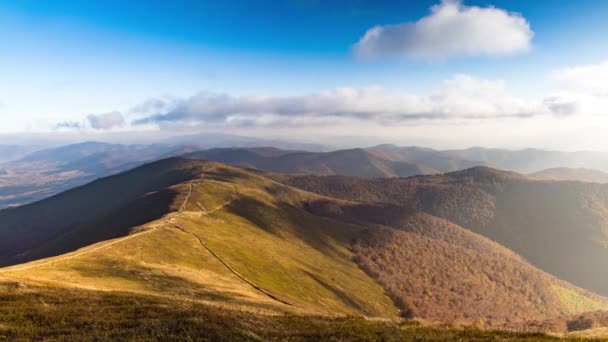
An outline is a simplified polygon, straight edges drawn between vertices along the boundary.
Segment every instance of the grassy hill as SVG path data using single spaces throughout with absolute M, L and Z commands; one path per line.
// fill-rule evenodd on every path
M 170 159 L 139 168 L 127 173 L 103 179 L 86 186 L 36 204 L 4 211 L 5 221 L 15 224 L 1 228 L 2 242 L 12 238 L 5 262 L 73 252 L 5 269 L 0 275 L 10 275 L 10 279 L 98 290 L 125 291 L 157 296 L 185 298 L 262 310 L 282 310 L 321 314 L 353 314 L 370 316 L 395 317 L 399 312 L 382 287 L 364 273 L 352 260 L 350 242 L 362 228 L 314 216 L 291 205 L 313 195 L 293 190 L 232 167 L 180 159 Z M 59 208 L 71 208 L 74 214 L 62 213 L 62 221 L 50 223 L 51 213 Z M 34 234 L 34 230 L 50 234 L 45 244 Z M 28 234 L 18 234 L 17 222 L 30 229 Z M 105 197 L 122 193 L 115 201 Z M 49 215 L 48 220 L 40 220 L 40 214 Z M 148 198 L 161 198 L 160 204 Z M 34 235 L 38 239 L 21 238 Z
M 112 176 L 32 205 L 0 211 L 0 218 L 11 225 L 0 227 L 0 241 L 5 241 L 3 263 L 16 265 L 0 270 L 0 280 L 47 291 L 71 291 L 129 293 L 149 300 L 201 305 L 219 310 L 235 310 L 257 315 L 281 315 L 341 317 L 352 315 L 394 321 L 400 316 L 452 323 L 475 324 L 494 327 L 523 324 L 530 320 L 541 321 L 568 314 L 607 308 L 606 300 L 548 275 L 532 266 L 514 253 L 457 225 L 404 206 L 354 202 L 328 198 L 278 183 L 263 174 L 217 163 L 174 158 L 143 166 L 123 174 Z M 31 293 L 46 302 L 45 295 Z M 586 305 L 572 305 L 573 300 Z

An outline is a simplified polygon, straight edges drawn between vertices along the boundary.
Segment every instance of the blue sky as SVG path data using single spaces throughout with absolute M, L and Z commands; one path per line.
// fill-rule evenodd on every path
M 598 126 L 602 97 L 586 83 L 573 90 L 565 84 L 597 72 L 571 74 L 559 84 L 553 76 L 581 66 L 602 68 L 608 57 L 608 44 L 604 43 L 608 27 L 608 2 L 600 1 L 405 1 L 290 0 L 286 1 L 0 1 L 0 114 L 3 132 L 55 131 L 62 122 L 80 130 L 182 129 L 188 127 L 265 134 L 269 132 L 291 134 L 310 129 L 305 123 L 311 120 L 321 126 L 334 125 L 336 134 L 415 136 L 426 141 L 456 127 L 463 127 L 464 136 L 481 129 L 544 127 L 527 133 L 525 137 L 481 138 L 481 143 L 516 146 L 515 140 L 538 145 L 554 146 L 548 140 L 575 134 L 566 132 L 573 127 Z M 472 42 L 473 50 L 461 51 L 435 45 L 451 43 L 445 39 L 424 43 L 416 30 L 400 29 L 373 47 L 370 59 L 354 47 L 374 26 L 412 24 L 433 14 L 431 7 L 452 4 L 482 25 L 491 8 L 500 11 L 506 25 L 487 28 L 491 35 Z M 505 97 L 500 102 L 464 104 L 485 86 Z M 329 103 L 332 115 L 318 115 L 325 110 L 317 107 L 286 118 L 283 107 L 309 106 L 309 102 Z M 528 26 L 530 35 L 522 42 L 502 42 L 504 30 L 511 30 L 513 23 L 517 35 Z M 111 127 L 92 127 L 88 115 L 107 115 Z M 150 100 L 163 101 L 157 112 L 132 110 Z M 559 117 L 535 115 L 553 102 L 559 104 Z M 400 112 L 399 116 L 374 115 L 373 103 L 395 102 L 390 108 L 378 104 L 378 112 Z M 423 43 L 423 49 L 434 49 L 430 57 L 415 48 Z M 479 120 L 478 110 L 488 112 L 490 119 Z M 580 146 L 586 148 L 600 140 L 599 136 Z M 513 48 L 505 53 L 496 49 L 514 43 Z M 569 115 L 573 107 L 584 110 L 581 115 Z M 438 97 L 450 99 L 440 103 L 430 103 Z M 230 106 L 232 113 L 215 115 Z M 462 138 L 455 134 L 446 144 Z M 476 51 L 474 47 L 486 45 L 488 49 Z M 124 120 L 112 121 L 119 112 Z M 353 106 L 340 103 L 354 99 Z M 352 89 L 347 95 L 337 89 Z M 516 109 L 504 109 L 516 102 Z M 381 92 L 363 90 L 381 88 Z M 208 107 L 215 106 L 211 116 Z M 216 97 L 224 99 L 220 106 Z

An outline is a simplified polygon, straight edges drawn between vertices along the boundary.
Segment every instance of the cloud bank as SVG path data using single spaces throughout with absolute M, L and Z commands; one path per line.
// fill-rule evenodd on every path
M 547 110 L 541 103 L 536 104 L 509 95 L 504 82 L 500 81 L 478 79 L 467 75 L 456 75 L 442 83 L 438 90 L 427 96 L 422 96 L 406 93 L 391 93 L 379 87 L 361 88 L 345 88 L 299 96 L 284 97 L 264 96 L 233 96 L 225 94 L 201 93 L 188 99 L 176 101 L 171 105 L 165 103 L 163 107 L 172 107 L 169 110 L 140 118 L 133 123 L 137 125 L 146 124 L 180 123 L 190 125 L 203 123 L 208 125 L 223 126 L 304 126 L 334 123 L 342 123 L 346 121 L 373 121 L 380 124 L 389 125 L 416 120 L 483 119 L 506 117 L 529 117 Z
M 493 7 L 466 6 L 456 0 L 443 0 L 440 4 L 433 6 L 429 15 L 413 23 L 403 23 L 395 25 L 376 26 L 368 30 L 354 47 L 356 55 L 363 58 L 386 57 L 401 57 L 421 59 L 442 59 L 457 56 L 494 55 L 505 55 L 529 50 L 533 34 L 529 22 L 521 15 Z
M 566 68 L 553 71 L 548 75 L 555 85 L 552 91 L 533 97 L 518 96 L 511 94 L 505 81 L 483 79 L 464 74 L 458 74 L 439 83 L 434 91 L 422 95 L 405 92 L 392 92 L 380 87 L 355 88 L 349 87 L 301 95 L 287 96 L 257 95 L 238 96 L 222 93 L 203 92 L 188 98 L 161 97 L 149 99 L 125 111 L 126 116 L 118 111 L 100 114 L 91 114 L 83 121 L 68 121 L 57 124 L 54 129 L 93 130 L 176 130 L 198 128 L 223 130 L 228 129 L 271 130 L 284 129 L 308 130 L 332 127 L 338 130 L 347 131 L 357 128 L 364 131 L 372 126 L 381 129 L 429 125 L 433 126 L 488 122 L 496 123 L 532 118 L 545 119 L 549 118 L 562 119 L 577 116 L 580 122 L 589 122 L 606 113 L 608 106 L 608 88 L 603 81 L 608 69 L 608 62 L 598 64 Z

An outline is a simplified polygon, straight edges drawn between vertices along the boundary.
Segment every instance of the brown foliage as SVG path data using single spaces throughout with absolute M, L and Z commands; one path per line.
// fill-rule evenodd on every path
M 297 176 L 281 178 L 287 184 L 327 196 L 348 200 L 370 203 L 388 203 L 400 206 L 407 206 L 448 220 L 493 240 L 521 255 L 537 267 L 572 283 L 604 295 L 608 295 L 608 273 L 599 271 L 608 268 L 608 189 L 608 185 L 574 182 L 535 181 L 517 174 L 480 167 L 439 176 L 423 176 L 401 179 L 385 179 L 371 180 L 349 177 L 329 177 Z
M 407 315 L 446 322 L 457 322 L 476 323 L 481 318 L 484 324 L 493 326 L 563 315 L 562 305 L 551 286 L 561 282 L 528 264 L 516 255 L 492 242 L 439 219 L 413 216 L 409 225 L 403 227 L 409 231 L 384 228 L 370 229 L 354 246 L 360 266 L 387 288 Z

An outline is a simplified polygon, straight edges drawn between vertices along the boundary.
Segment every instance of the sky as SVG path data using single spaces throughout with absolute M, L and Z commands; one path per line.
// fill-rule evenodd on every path
M 604 44 L 608 28 L 608 2 L 600 0 L 478 1 L 437 0 L 433 1 L 292 0 L 280 1 L 167 1 L 3 0 L 0 9 L 0 133 L 25 134 L 38 133 L 96 135 L 137 132 L 174 134 L 199 131 L 264 136 L 330 140 L 336 136 L 377 137 L 379 141 L 444 148 L 479 146 L 511 148 L 535 147 L 568 150 L 608 150 L 608 44 Z

